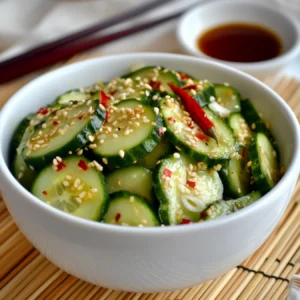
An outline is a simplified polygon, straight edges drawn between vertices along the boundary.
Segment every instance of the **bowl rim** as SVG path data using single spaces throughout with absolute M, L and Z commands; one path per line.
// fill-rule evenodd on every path
M 119 58 L 126 60 L 132 58 L 141 59 L 154 58 L 179 60 L 188 61 L 197 64 L 202 64 L 225 70 L 231 73 L 235 73 L 243 78 L 243 80 L 250 80 L 263 89 L 270 93 L 281 106 L 281 112 L 287 115 L 291 123 L 293 130 L 292 134 L 295 141 L 291 162 L 285 173 L 275 187 L 253 204 L 241 210 L 229 215 L 218 218 L 209 222 L 193 223 L 186 226 L 170 226 L 148 227 L 143 228 L 124 226 L 118 226 L 111 224 L 105 224 L 100 222 L 88 220 L 68 214 L 46 204 L 24 188 L 15 178 L 10 171 L 4 159 L 1 146 L 1 134 L 0 137 L 0 170 L 8 183 L 22 195 L 25 200 L 31 202 L 31 204 L 37 207 L 50 217 L 62 222 L 66 222 L 72 226 L 86 228 L 90 230 L 103 230 L 117 234 L 123 234 L 162 235 L 172 233 L 180 233 L 184 231 L 194 232 L 216 227 L 221 226 L 226 223 L 230 223 L 242 218 L 260 208 L 262 208 L 285 186 L 289 185 L 290 179 L 295 177 L 295 173 L 299 174 L 300 164 L 299 166 L 300 156 L 300 134 L 299 125 L 296 117 L 291 109 L 283 99 L 269 87 L 252 76 L 236 69 L 217 62 L 207 61 L 209 60 L 184 55 L 150 52 L 146 52 L 140 53 L 134 53 L 113 55 L 89 59 L 68 65 L 46 73 L 36 78 L 28 83 L 14 94 L 5 104 L 0 113 L 0 120 L 12 104 L 19 101 L 20 95 L 26 94 L 26 90 L 42 81 L 54 76 L 58 73 L 66 71 L 75 67 L 78 68 L 87 64 L 93 64 L 100 61 L 109 60 L 113 61 Z M 3 122 L 0 122 L 0 133 L 4 128 Z
M 300 52 L 300 25 L 294 17 L 289 15 L 285 12 L 281 10 L 277 9 L 269 4 L 248 0 L 225 0 L 223 1 L 208 1 L 210 2 L 200 4 L 190 9 L 181 16 L 177 25 L 176 36 L 182 48 L 186 51 L 191 55 L 204 58 L 209 59 L 213 61 L 223 63 L 233 67 L 242 69 L 242 70 L 247 72 L 256 71 L 257 68 L 266 69 L 272 65 L 278 65 L 290 60 L 296 57 Z M 271 59 L 255 62 L 251 62 L 245 63 L 228 61 L 215 58 L 205 54 L 205 53 L 198 49 L 194 51 L 190 43 L 186 42 L 186 40 L 183 36 L 184 32 L 182 29 L 184 24 L 189 21 L 189 18 L 193 15 L 206 8 L 211 6 L 214 7 L 225 4 L 230 5 L 250 5 L 258 9 L 263 8 L 269 12 L 278 14 L 280 17 L 285 19 L 295 31 L 296 37 L 293 41 L 292 46 L 288 50 L 283 52 L 278 56 Z M 281 37 L 274 29 L 273 31 L 281 38 Z

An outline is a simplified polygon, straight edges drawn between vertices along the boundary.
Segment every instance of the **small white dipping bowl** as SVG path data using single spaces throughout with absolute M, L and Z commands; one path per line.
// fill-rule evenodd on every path
M 295 20 L 290 16 L 284 13 L 281 8 L 274 3 L 274 8 L 263 4 L 247 0 L 227 0 L 223 1 L 213 1 L 198 5 L 190 10 L 182 16 L 178 24 L 177 33 L 177 37 L 183 49 L 189 54 L 197 56 L 201 56 L 213 60 L 225 63 L 230 66 L 234 67 L 260 78 L 280 70 L 283 67 L 293 60 L 299 54 L 300 48 L 300 31 L 299 26 Z M 259 62 L 246 63 L 230 62 L 213 58 L 200 51 L 197 45 L 197 40 L 202 33 L 211 28 L 228 23 L 238 23 L 257 24 L 269 29 L 278 35 L 283 45 L 283 52 L 277 57 L 272 59 Z
M 154 292 L 187 288 L 219 276 L 236 266 L 255 251 L 267 238 L 272 232 L 286 208 L 298 177 L 300 166 L 300 141 L 298 121 L 289 107 L 275 92 L 254 78 L 235 69 L 210 61 L 187 56 L 153 53 L 130 54 L 92 59 L 67 66 L 48 73 L 34 80 L 16 93 L 3 108 L 0 117 L 0 186 L 3 197 L 12 216 L 23 233 L 42 254 L 59 267 L 71 274 L 92 283 L 114 289 L 141 292 Z M 286 167 L 286 172 L 278 184 L 268 193 L 255 203 L 245 209 L 212 221 L 179 226 L 144 228 L 125 227 L 106 224 L 85 220 L 69 215 L 50 206 L 41 201 L 21 186 L 9 171 L 8 163 L 9 151 L 9 142 L 17 125 L 26 115 L 51 102 L 61 93 L 74 88 L 86 86 L 98 80 L 107 81 L 128 71 L 129 67 L 138 63 L 149 65 L 161 65 L 168 68 L 183 71 L 197 78 L 205 78 L 214 82 L 229 82 L 239 90 L 241 94 L 250 98 L 256 107 L 272 125 L 272 130 L 278 143 L 282 162 Z

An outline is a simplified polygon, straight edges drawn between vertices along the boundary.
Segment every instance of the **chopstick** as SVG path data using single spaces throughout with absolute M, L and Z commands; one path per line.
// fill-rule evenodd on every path
M 117 40 L 145 30 L 174 19 L 177 18 L 187 10 L 184 10 L 173 14 L 150 21 L 133 26 L 127 29 L 103 36 L 86 39 L 63 46 L 57 47 L 53 50 L 49 51 L 49 55 L 44 55 L 48 52 L 44 52 L 38 55 L 19 62 L 14 65 L 16 67 L 0 67 L 0 83 L 4 83 L 11 80 L 27 74 L 34 71 L 38 70 L 63 60 L 65 60 L 80 52 L 86 51 L 94 47 L 103 45 L 109 42 Z
M 81 39 L 86 38 L 91 35 L 107 28 L 114 25 L 119 24 L 128 20 L 135 17 L 145 13 L 148 11 L 174 0 L 156 0 L 125 12 L 101 22 L 99 22 L 87 28 L 67 36 L 58 39 L 35 47 L 15 57 L 6 60 L 0 63 L 0 68 L 8 66 L 13 66 L 17 63 L 40 54 L 53 50 L 59 47 L 76 41 Z

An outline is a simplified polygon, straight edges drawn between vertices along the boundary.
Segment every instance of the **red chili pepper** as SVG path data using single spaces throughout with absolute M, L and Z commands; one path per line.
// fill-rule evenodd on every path
M 204 141 L 208 141 L 208 138 L 200 133 L 196 133 L 195 137 L 196 135 L 196 139 L 197 138 L 200 140 Z
M 65 162 L 59 162 L 57 166 L 57 172 L 60 171 L 66 167 L 67 166 L 63 163 Z
M 152 88 L 152 90 L 159 90 L 160 86 L 161 86 L 161 82 L 159 81 L 152 81 L 152 79 L 149 83 L 149 84 Z
M 168 117 L 167 120 L 171 123 L 173 123 L 177 121 L 172 117 Z
M 186 183 L 189 187 L 194 188 L 195 188 L 196 184 L 196 182 L 190 181 L 186 181 Z
M 59 125 L 58 124 L 58 123 L 55 119 L 52 124 L 55 126 Z
M 42 193 L 43 195 L 47 195 L 47 191 L 43 191 Z
M 246 149 L 244 148 L 243 147 L 241 154 L 242 158 L 245 158 Z
M 118 212 L 115 217 L 115 221 L 118 222 L 121 216 L 120 212 L 119 214 Z
M 193 84 L 183 87 L 184 90 L 197 89 L 197 85 L 196 84 Z
M 84 160 L 80 160 L 78 164 L 78 168 L 79 166 L 82 170 L 86 171 L 88 169 L 88 165 L 87 164 Z
M 166 168 L 165 167 L 163 171 L 164 173 L 167 177 L 171 177 L 172 175 L 172 171 Z
M 189 78 L 185 73 L 181 72 L 179 74 L 181 79 L 184 80 L 190 79 Z
M 108 106 L 108 102 L 110 99 L 110 98 L 102 89 L 100 92 L 100 102 L 103 106 L 107 108 Z
M 47 115 L 49 112 L 50 111 L 46 108 L 42 108 L 44 107 L 40 108 L 37 112 L 37 114 Z
M 182 225 L 189 224 L 191 223 L 191 221 L 187 219 L 183 218 L 181 222 Z
M 205 112 L 195 99 L 194 99 L 184 90 L 170 83 L 168 83 L 169 87 L 171 88 L 173 92 L 179 96 L 183 105 L 186 110 L 190 115 L 194 122 L 209 136 L 213 138 L 217 141 L 214 128 L 214 124 L 209 120 Z

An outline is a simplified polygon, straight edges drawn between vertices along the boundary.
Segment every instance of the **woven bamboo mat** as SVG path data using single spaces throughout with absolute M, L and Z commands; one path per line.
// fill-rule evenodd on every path
M 201 285 L 188 289 L 156 294 L 137 294 L 110 290 L 87 283 L 72 276 L 59 269 L 40 254 L 27 240 L 18 229 L 6 207 L 0 195 L 0 299 L 90 299 L 117 300 L 126 299 L 138 300 L 189 299 L 287 299 L 289 281 L 294 274 L 300 271 L 300 182 L 298 182 L 293 198 L 280 223 L 266 242 L 250 257 L 241 264 L 226 274 L 214 280 L 209 281 Z M 292 78 L 273 76 L 263 80 L 285 99 L 300 120 L 300 83 Z M 13 93 L 37 74 L 5 85 L 0 86 L 0 108 Z M 67 63 L 87 58 L 85 56 L 78 56 Z

